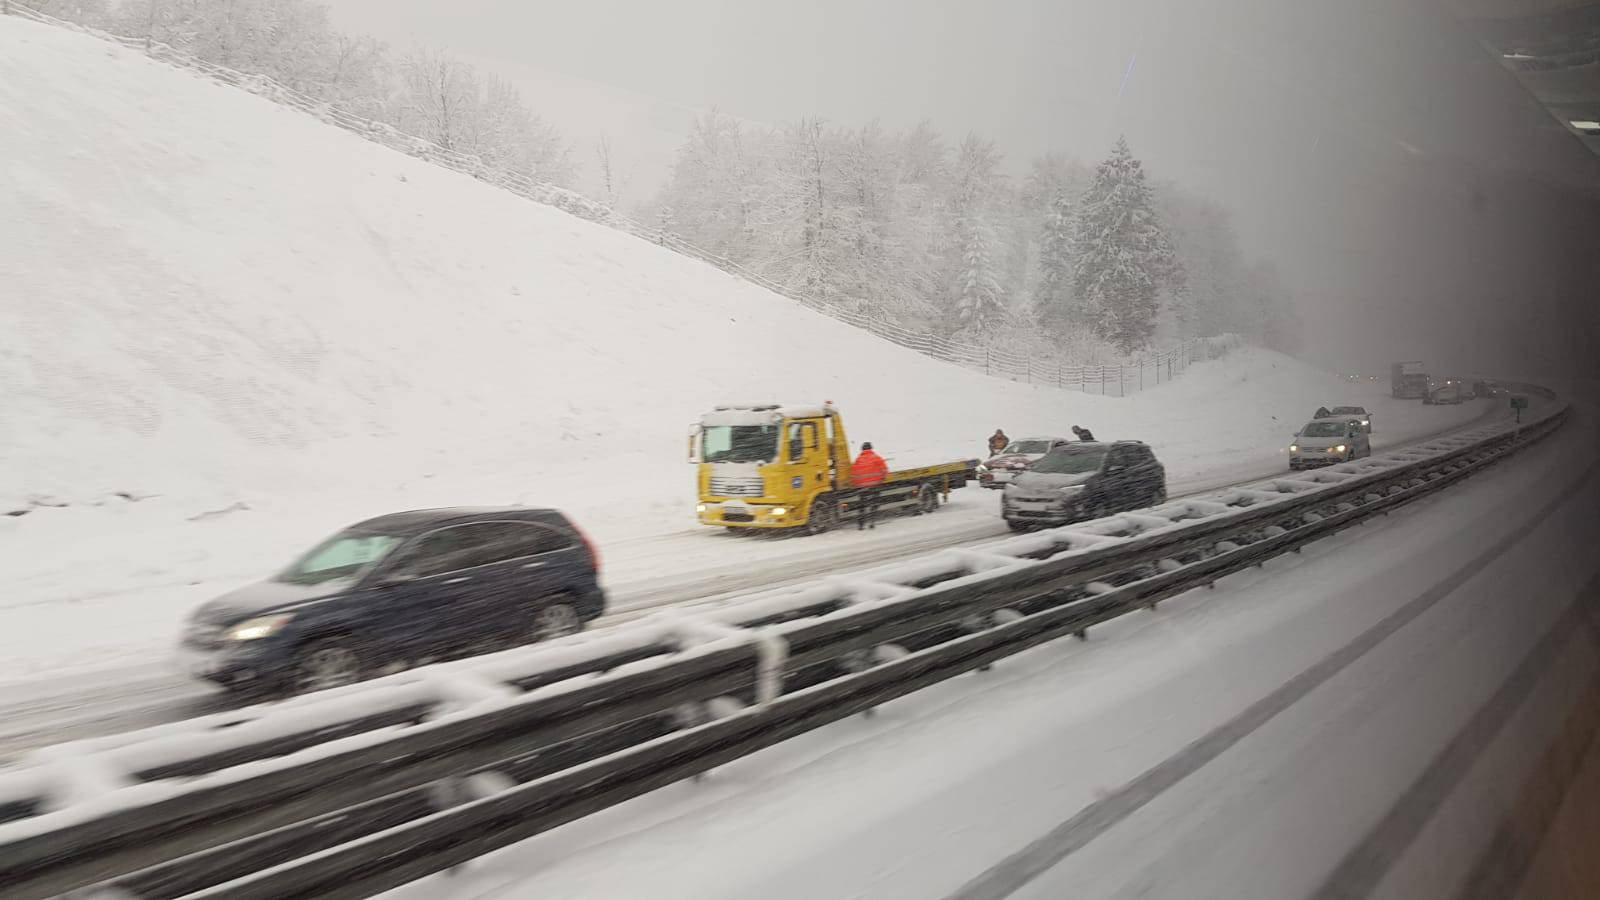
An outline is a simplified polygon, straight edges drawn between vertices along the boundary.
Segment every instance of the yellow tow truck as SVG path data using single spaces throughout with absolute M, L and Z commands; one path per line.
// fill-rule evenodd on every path
M 829 402 L 817 407 L 762 404 L 717 406 L 690 429 L 689 456 L 698 469 L 698 517 L 701 524 L 731 528 L 803 529 L 812 534 L 825 532 L 850 515 L 861 493 L 850 481 L 851 454 L 840 414 Z M 968 459 L 902 470 L 891 470 L 877 490 L 878 511 L 908 510 L 918 514 L 934 511 L 949 492 L 975 480 L 978 460 Z

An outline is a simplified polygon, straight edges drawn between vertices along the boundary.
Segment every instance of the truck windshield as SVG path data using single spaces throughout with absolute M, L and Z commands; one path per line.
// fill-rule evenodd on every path
M 363 532 L 346 531 L 334 535 L 312 549 L 274 579 L 279 582 L 309 585 L 319 584 L 337 579 L 354 579 L 384 557 L 402 539 L 396 536 Z
M 1049 442 L 1041 440 L 1021 440 L 1010 443 L 1001 453 L 1006 454 L 1041 454 L 1047 452 L 1049 448 Z
M 1098 471 L 1107 452 L 1107 447 L 1088 447 L 1080 445 L 1058 447 L 1051 451 L 1033 465 L 1032 471 L 1047 474 L 1080 474 Z
M 720 426 L 705 426 L 702 430 L 702 458 L 707 462 L 769 462 L 776 457 L 780 430 L 777 425 L 724 425 Z

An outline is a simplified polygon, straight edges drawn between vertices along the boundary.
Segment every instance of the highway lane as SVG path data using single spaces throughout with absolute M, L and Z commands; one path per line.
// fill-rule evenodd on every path
M 602 549 L 611 612 L 596 622 L 597 628 L 612 627 L 661 609 L 711 603 L 760 590 L 782 587 L 823 575 L 864 568 L 911 555 L 981 542 L 1010 534 L 997 512 L 998 492 L 971 488 L 952 494 L 949 505 L 930 516 L 885 518 L 875 530 L 863 534 L 848 526 L 821 536 L 731 533 L 697 528 L 622 542 Z M 38 746 L 138 729 L 222 711 L 239 706 L 240 700 L 175 672 L 159 652 L 149 662 L 0 685 L 0 764 Z M 1285 471 L 1243 467 L 1171 480 L 1168 493 L 1176 500 L 1268 478 Z M 1386 443 L 1383 434 L 1374 434 L 1374 451 L 1399 449 L 1480 424 L 1503 412 L 1495 405 L 1472 421 L 1433 433 Z

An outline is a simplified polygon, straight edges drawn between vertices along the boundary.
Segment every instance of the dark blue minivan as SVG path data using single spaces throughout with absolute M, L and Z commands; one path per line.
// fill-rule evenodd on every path
M 179 661 L 188 674 L 231 688 L 296 693 L 334 687 L 419 664 L 491 651 L 578 632 L 605 610 L 595 550 L 582 533 L 558 510 L 524 508 L 448 508 L 395 513 L 358 523 L 326 539 L 272 579 L 229 593 L 200 607 L 192 616 L 180 641 Z

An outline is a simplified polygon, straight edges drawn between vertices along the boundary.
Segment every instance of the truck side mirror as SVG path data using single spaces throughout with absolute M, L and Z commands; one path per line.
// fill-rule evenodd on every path
M 688 437 L 687 454 L 688 462 L 692 464 L 697 464 L 701 462 L 700 456 L 698 450 L 699 425 L 690 425 Z

